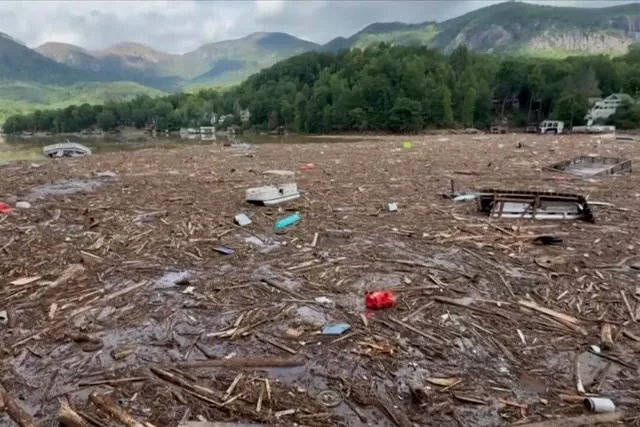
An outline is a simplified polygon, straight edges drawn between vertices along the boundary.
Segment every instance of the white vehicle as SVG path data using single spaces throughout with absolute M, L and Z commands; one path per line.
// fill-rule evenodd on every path
M 552 133 L 556 134 L 563 133 L 564 129 L 564 122 L 562 121 L 544 120 L 539 127 L 542 134 Z

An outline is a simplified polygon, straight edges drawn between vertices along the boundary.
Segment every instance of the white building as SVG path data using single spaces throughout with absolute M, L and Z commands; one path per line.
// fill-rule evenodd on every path
M 599 119 L 606 119 L 615 113 L 618 107 L 620 107 L 625 101 L 634 102 L 632 97 L 623 93 L 614 93 L 604 99 L 595 102 L 595 104 L 589 111 L 585 118 L 589 123 Z
M 250 119 L 251 115 L 249 110 L 247 109 L 245 109 L 240 111 L 240 116 L 241 122 L 248 122 Z
M 218 124 L 221 125 L 222 125 L 227 118 L 233 116 L 230 114 L 223 114 L 219 116 L 218 120 Z

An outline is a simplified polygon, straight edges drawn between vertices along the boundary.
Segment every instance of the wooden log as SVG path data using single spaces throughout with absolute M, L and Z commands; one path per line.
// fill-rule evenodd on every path
M 127 427 L 146 427 L 135 419 L 127 412 L 106 396 L 93 392 L 90 396 L 90 400 L 96 407 Z
M 522 306 L 539 312 L 550 316 L 567 323 L 573 324 L 577 324 L 580 322 L 575 317 L 564 314 L 550 309 L 542 306 L 532 301 L 520 300 L 519 303 Z
M 519 427 L 574 427 L 589 426 L 620 421 L 624 417 L 624 413 L 620 412 L 616 412 L 612 413 L 604 413 L 592 415 L 584 415 L 575 417 L 561 418 L 539 422 L 526 424 L 520 424 Z
M 62 400 L 58 416 L 60 424 L 61 424 L 67 427 L 90 427 L 90 424 L 81 417 L 78 413 L 74 411 L 68 403 Z
M 5 387 L 0 386 L 0 399 L 4 405 L 4 409 L 8 416 L 17 424 L 21 427 L 36 427 L 36 423 L 29 413 L 20 407 L 12 397 L 4 388 Z
M 215 390 L 189 382 L 182 378 L 172 373 L 156 367 L 150 367 L 150 370 L 156 375 L 163 380 L 178 386 L 210 403 L 212 403 L 216 406 L 221 406 L 223 405 L 219 402 L 225 399 L 222 399 L 222 394 Z
M 301 366 L 305 364 L 305 361 L 298 358 L 284 359 L 269 357 L 251 357 L 247 358 L 237 357 L 229 359 L 222 359 L 195 361 L 179 363 L 177 367 L 184 368 L 213 367 L 240 368 L 280 367 L 290 367 Z

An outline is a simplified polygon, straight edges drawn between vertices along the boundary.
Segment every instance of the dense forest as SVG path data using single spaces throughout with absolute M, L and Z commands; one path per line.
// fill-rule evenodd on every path
M 634 45 L 625 56 L 612 59 L 606 56 L 572 57 L 561 60 L 476 54 L 462 46 L 447 56 L 423 47 L 397 47 L 381 44 L 373 48 L 345 50 L 337 54 L 312 52 L 302 54 L 281 62 L 252 76 L 239 86 L 224 91 L 204 90 L 196 94 L 177 94 L 161 97 L 140 96 L 129 102 L 108 102 L 103 105 L 84 104 L 51 111 L 36 111 L 32 114 L 10 116 L 3 125 L 6 133 L 28 131 L 74 132 L 95 126 L 110 132 L 120 126 L 151 127 L 161 131 L 211 124 L 213 116 L 228 115 L 222 126 L 240 125 L 240 111 L 248 108 L 252 116 L 246 125 L 263 131 L 282 127 L 297 132 L 373 131 L 414 132 L 437 127 L 469 127 L 484 128 L 507 116 L 511 125 L 524 125 L 547 118 L 563 120 L 572 125 L 583 124 L 590 98 L 625 92 L 636 98 L 640 95 L 640 47 Z M 624 105 L 609 121 L 620 128 L 640 127 L 640 103 Z

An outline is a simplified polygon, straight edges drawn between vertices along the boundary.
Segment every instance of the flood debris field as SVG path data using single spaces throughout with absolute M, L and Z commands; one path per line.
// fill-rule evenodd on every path
M 11 205 L 24 199 L 32 206 L 0 217 L 1 385 L 5 411 L 0 425 L 14 425 L 10 419 L 23 417 L 22 425 L 56 426 L 61 415 L 68 425 L 171 425 L 198 420 L 284 426 L 497 426 L 558 420 L 556 425 L 573 425 L 565 419 L 584 416 L 610 424 L 639 425 L 640 397 L 638 362 L 640 331 L 639 246 L 640 175 L 586 178 L 546 172 L 542 168 L 562 159 L 589 154 L 639 160 L 640 146 L 594 136 L 445 135 L 412 137 L 381 140 L 257 145 L 251 153 L 218 145 L 104 154 L 87 157 L 14 163 L 1 167 L 0 200 Z M 571 192 L 608 204 L 591 206 L 596 222 L 488 218 L 476 212 L 475 202 L 454 202 L 449 197 L 452 178 L 459 192 L 485 188 Z M 300 199 L 273 208 L 246 204 L 244 189 L 293 179 L 304 192 Z M 390 289 L 397 295 L 396 307 L 373 311 L 365 308 L 365 292 Z M 614 413 L 591 415 L 583 404 L 584 395 L 608 397 L 617 405 Z M 281 233 L 274 233 L 275 221 L 298 211 L 303 220 Z M 340 322 L 351 326 L 339 335 L 322 335 L 323 328 Z M 563 243 L 549 246 L 532 243 L 540 235 L 559 237 Z M 246 213 L 253 223 L 240 228 L 232 220 L 236 214 Z M 295 171 L 294 178 L 262 173 L 273 169 Z M 390 202 L 397 202 L 398 212 L 387 211 Z M 221 253 L 217 247 L 231 248 L 232 254 Z

